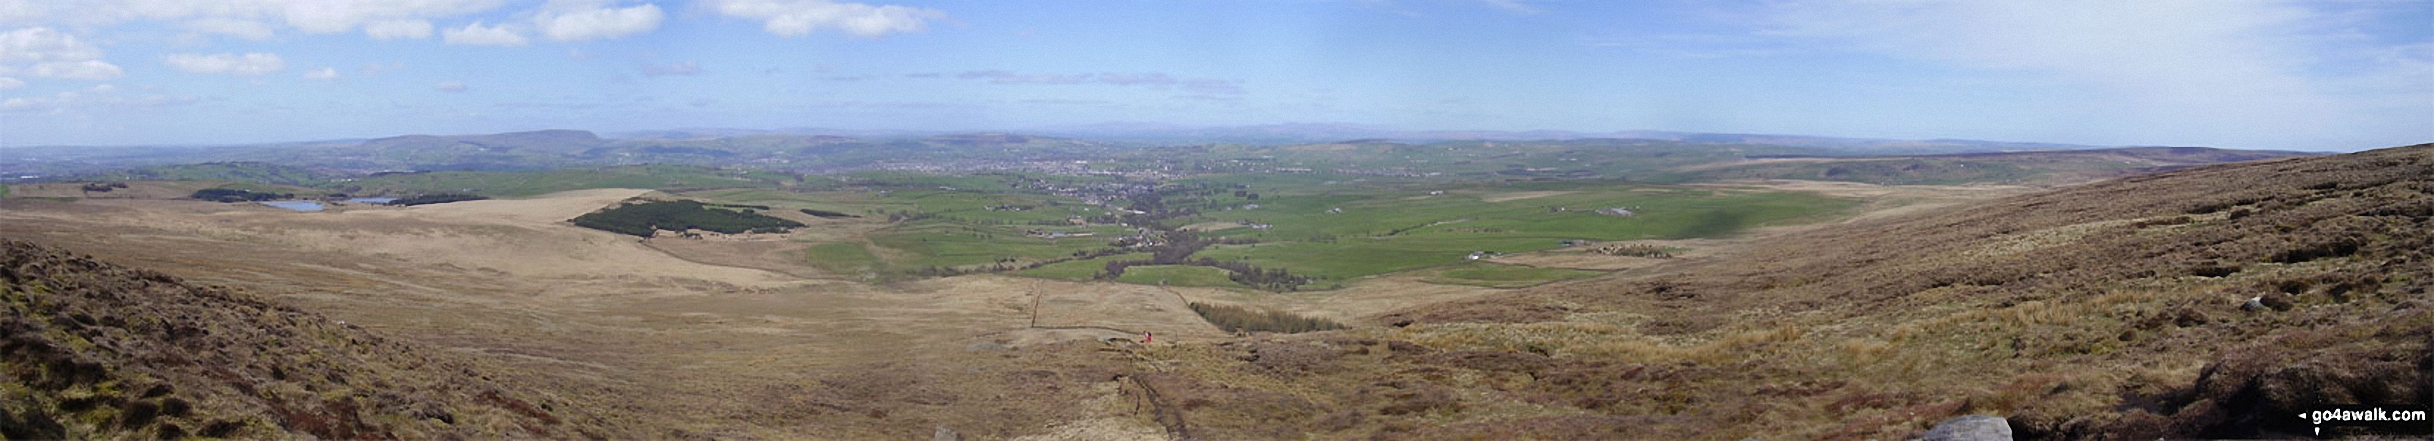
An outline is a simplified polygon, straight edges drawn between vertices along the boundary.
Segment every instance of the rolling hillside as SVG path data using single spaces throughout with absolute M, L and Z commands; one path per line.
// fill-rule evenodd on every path
M 1678 168 L 1662 180 L 1703 181 L 1743 179 L 1791 179 L 1837 181 L 1897 185 L 2003 184 L 2057 185 L 2213 164 L 2306 155 L 2298 152 L 2232 150 L 2196 147 L 2139 147 L 2129 148 L 1972 153 L 1909 156 L 1833 157 L 1812 156 L 1758 157 L 1743 161 L 1710 163 Z
M 2004 415 L 2022 439 L 2304 436 L 2311 426 L 2291 415 L 2330 403 L 2434 403 L 2434 236 L 2434 144 L 2334 156 L 2259 161 L 2138 176 L 1891 219 L 1834 226 L 1788 236 L 1731 256 L 1689 261 L 1664 271 L 1552 284 L 1506 296 L 1411 309 L 1381 317 L 1374 328 L 1159 350 L 1148 364 L 1176 369 L 1144 378 L 1174 403 L 1193 436 L 1217 438 L 1350 437 L 1485 439 L 1688 438 L 1909 439 L 1944 418 L 1970 414 Z
M 161 273 L 122 267 L 18 240 L 0 241 L 0 401 L 0 439 L 180 438 L 190 436 L 261 439 L 303 436 L 326 438 L 604 438 L 624 432 L 572 401 L 498 380 L 454 353 L 382 337 L 358 327 L 220 288 L 198 286 Z

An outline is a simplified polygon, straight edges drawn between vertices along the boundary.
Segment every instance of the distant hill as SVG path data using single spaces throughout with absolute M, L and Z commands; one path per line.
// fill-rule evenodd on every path
M 0 439 L 173 439 L 193 436 L 246 439 L 317 437 L 327 439 L 541 438 L 558 439 L 613 437 L 624 431 L 584 410 L 585 405 L 495 380 L 451 352 L 390 339 L 348 324 L 224 289 L 198 286 L 162 273 L 120 266 L 18 240 L 0 240 L 0 377 Z
M 97 180 L 213 180 L 285 185 L 308 185 L 332 178 L 337 175 L 304 168 L 259 162 L 211 162 L 207 163 L 173 165 L 142 168 L 90 175 L 86 178 Z
M 1698 144 L 1741 144 L 1809 148 L 1869 154 L 1921 154 L 2102 148 L 2094 146 L 2064 144 L 1941 139 L 1937 140 L 1908 140 L 1636 130 L 1609 132 L 1589 132 L 1554 130 L 1501 131 L 1491 130 L 1402 130 L 1376 126 L 1336 123 L 1308 123 L 1207 127 L 1144 123 L 1103 123 L 1042 128 L 1019 132 L 1051 134 L 1092 139 L 1116 139 L 1173 143 L 1225 142 L 1259 144 L 1299 144 L 1340 142 L 1359 139 L 1391 140 L 1422 143 L 1440 141 L 1529 141 L 1534 140 L 1627 139 L 1673 141 Z
M 659 164 L 823 174 L 876 170 L 939 172 L 999 171 L 1205 173 L 1253 172 L 1288 169 L 1379 175 L 1516 179 L 1623 179 L 1664 182 L 1770 178 L 1819 179 L 1893 184 L 2071 182 L 2240 158 L 2276 157 L 2291 154 L 2184 148 L 2102 149 L 2072 145 L 1949 140 L 1915 141 L 1641 131 L 1594 133 L 1555 131 L 1402 131 L 1348 124 L 1298 124 L 1202 128 L 1175 126 L 1110 124 L 1037 131 L 931 133 L 894 131 L 689 129 L 627 133 L 613 139 L 571 129 L 475 135 L 413 135 L 354 141 L 183 148 L 31 149 L 0 158 L 0 183 L 103 179 L 210 179 L 303 186 L 386 172 L 472 171 L 511 172 Z M 2009 155 L 2027 151 L 2096 153 Z M 206 163 L 239 165 L 239 169 L 193 166 Z
M 1841 157 L 1813 156 L 1750 156 L 1746 159 L 1681 167 L 1660 180 L 1705 181 L 1740 179 L 1791 179 L 1857 182 L 1879 184 L 2059 184 L 2184 168 L 2198 165 L 2310 155 L 2302 152 L 2232 150 L 2193 147 L 2137 147 L 2129 148 L 1971 153 L 1936 155 Z
M 1476 439 L 1644 439 L 1705 438 L 1911 439 L 1945 418 L 1979 413 L 2006 417 L 2019 439 L 2263 438 L 2313 436 L 2313 425 L 2294 416 L 2330 404 L 2434 404 L 2434 196 L 2434 143 L 2340 155 L 2216 165 L 2111 180 L 1891 219 L 1837 225 L 1775 238 L 1736 253 L 1635 274 L 1548 285 L 1499 297 L 1419 307 L 1377 318 L 1377 328 L 1174 349 L 1176 372 L 1148 378 L 1168 402 L 1204 403 L 1185 412 L 1196 437 L 1254 438 L 1307 432 L 1349 437 Z M 2323 436 L 2357 435 L 2328 425 Z
M 556 151 L 577 151 L 600 144 L 604 141 L 592 132 L 571 130 L 546 130 L 480 135 L 443 136 L 415 135 L 374 139 L 361 142 L 360 147 L 376 150 L 430 148 L 447 148 L 465 145 L 501 151 L 522 148 Z

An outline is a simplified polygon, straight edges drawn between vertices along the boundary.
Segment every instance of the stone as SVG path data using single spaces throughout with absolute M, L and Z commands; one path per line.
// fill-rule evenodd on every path
M 1988 415 L 1968 415 L 1947 419 L 1940 422 L 1922 437 L 1921 441 L 2009 441 L 2013 439 L 2013 433 L 2006 419 L 1998 416 Z

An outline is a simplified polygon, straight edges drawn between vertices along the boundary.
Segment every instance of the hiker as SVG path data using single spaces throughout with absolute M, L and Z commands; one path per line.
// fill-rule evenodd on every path
M 1151 342 L 1153 338 L 1152 333 L 1148 331 L 1144 331 L 1142 343 L 1147 344 Z

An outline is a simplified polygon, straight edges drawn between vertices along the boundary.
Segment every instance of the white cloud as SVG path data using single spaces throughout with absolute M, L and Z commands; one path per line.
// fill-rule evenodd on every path
M 364 26 L 364 32 L 368 37 L 381 40 L 400 39 L 424 39 L 430 37 L 435 27 L 427 20 L 414 20 L 389 20 L 370 23 Z
M 527 39 L 503 25 L 492 27 L 484 27 L 479 20 L 462 28 L 445 30 L 444 35 L 444 40 L 447 44 L 464 45 L 509 46 L 520 46 L 528 44 Z
M 663 21 L 663 12 L 655 5 L 645 4 L 640 6 L 621 8 L 585 8 L 567 11 L 543 11 L 533 19 L 544 35 L 559 41 L 576 41 L 622 37 L 655 30 Z
M 102 57 L 102 52 L 97 48 L 81 43 L 73 36 L 45 27 L 32 27 L 0 33 L 0 63 L 96 60 Z
M 34 64 L 26 72 L 33 76 L 85 80 L 105 80 L 123 76 L 123 70 L 116 65 L 98 60 L 87 60 L 71 62 L 47 62 Z
M 764 30 L 786 38 L 806 34 L 825 28 L 833 28 L 859 37 L 878 37 L 893 33 L 918 32 L 926 30 L 926 21 L 945 18 L 945 13 L 931 9 L 890 5 L 880 6 L 858 3 L 844 3 L 825 0 L 713 0 L 716 10 L 724 15 L 764 21 Z
M 452 81 L 441 82 L 434 85 L 434 89 L 441 92 L 456 93 L 464 92 L 469 89 L 464 83 Z
M 64 91 L 48 96 L 24 97 L 12 97 L 0 102 L 0 112 L 13 113 L 61 113 L 80 108 L 97 107 L 159 107 L 191 103 L 197 100 L 194 96 L 175 96 L 159 94 L 132 97 L 113 94 L 114 88 L 97 88 L 90 92 Z
M 1533 14 L 1541 11 L 1539 8 L 1528 4 L 1520 0 L 1481 0 L 1484 4 L 1513 12 L 1527 14 Z
M 307 79 L 320 80 L 327 80 L 339 78 L 340 74 L 332 67 L 324 67 L 319 69 L 308 71 L 302 76 Z
M 9 77 L 0 77 L 0 90 L 8 90 L 20 88 L 26 84 L 23 81 Z
M 116 65 L 100 60 L 104 54 L 97 48 L 82 43 L 73 36 L 45 27 L 32 27 L 0 33 L 0 74 L 22 74 L 40 77 L 91 80 L 111 79 L 123 75 L 123 70 Z
M 369 23 L 385 21 L 442 18 L 491 11 L 505 4 L 505 0 L 228 0 L 206 1 L 162 0 L 88 0 L 73 2 L 67 7 L 11 7 L 11 2 L 0 0 L 0 11 L 27 21 L 70 24 L 77 27 L 104 26 L 135 20 L 177 21 L 199 19 L 221 19 L 280 22 L 307 33 L 324 34 L 350 31 Z
M 283 3 L 280 14 L 293 26 L 310 33 L 332 33 L 348 31 L 362 24 L 381 21 L 448 17 L 491 10 L 502 4 L 499 0 L 270 0 L 275 3 Z
M 42 17 L 48 15 L 47 4 L 32 0 L 0 0 L 0 25 L 9 25 L 23 23 L 39 23 Z
M 683 75 L 687 76 L 698 75 L 704 72 L 695 61 L 683 61 L 664 65 L 654 64 L 646 64 L 643 68 L 643 73 L 647 76 L 655 77 L 675 75 Z
M 285 69 L 285 63 L 278 55 L 265 53 L 251 53 L 241 54 L 224 53 L 207 55 L 199 54 L 175 54 L 164 57 L 162 62 L 174 68 L 191 73 L 238 75 L 258 75 Z
M 251 20 L 212 17 L 193 20 L 186 23 L 185 28 L 199 32 L 231 36 L 255 41 L 271 39 L 275 34 L 273 28 L 267 24 Z

